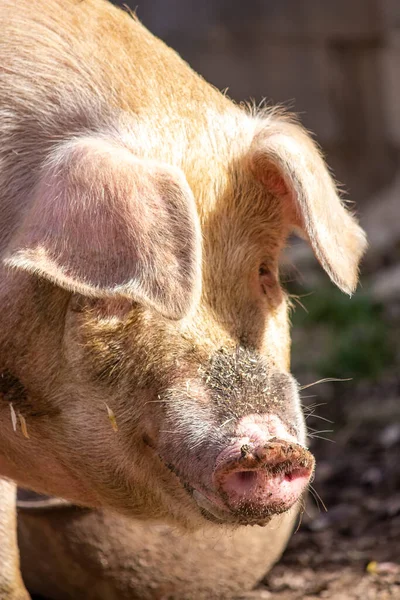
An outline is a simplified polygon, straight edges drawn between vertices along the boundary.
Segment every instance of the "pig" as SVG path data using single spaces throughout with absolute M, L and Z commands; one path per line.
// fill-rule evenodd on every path
M 298 386 L 290 372 L 289 300 L 279 281 L 278 260 L 290 232 L 297 229 L 309 242 L 323 268 L 339 289 L 351 294 L 357 285 L 359 259 L 365 250 L 365 234 L 341 200 L 316 144 L 294 118 L 277 110 L 257 110 L 238 106 L 198 76 L 177 54 L 155 38 L 131 15 L 102 0 L 0 0 L 0 198 L 1 300 L 0 355 L 1 393 L 0 464 L 2 509 L 1 546 L 10 548 L 0 567 L 2 599 L 28 598 L 19 576 L 12 483 L 80 505 L 110 511 L 141 522 L 158 522 L 193 532 L 205 527 L 241 530 L 250 525 L 275 526 L 298 507 L 314 471 L 314 459 L 307 447 Z

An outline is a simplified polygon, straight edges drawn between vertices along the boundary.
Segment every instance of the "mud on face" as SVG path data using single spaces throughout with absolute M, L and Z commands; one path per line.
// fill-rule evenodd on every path
M 288 510 L 301 494 L 299 476 L 304 478 L 303 484 L 308 480 L 314 467 L 313 458 L 303 446 L 305 434 L 303 417 L 300 409 L 296 381 L 288 374 L 279 372 L 268 366 L 266 359 L 255 351 L 239 346 L 233 349 L 221 348 L 214 353 L 206 365 L 199 367 L 199 379 L 178 385 L 161 396 L 164 402 L 164 419 L 167 435 L 160 435 L 157 445 L 157 451 L 168 466 L 197 501 L 206 517 L 212 515 L 218 522 L 266 523 L 272 515 Z M 281 489 L 284 483 L 288 488 L 300 487 L 285 492 Z M 287 483 L 296 480 L 297 484 Z

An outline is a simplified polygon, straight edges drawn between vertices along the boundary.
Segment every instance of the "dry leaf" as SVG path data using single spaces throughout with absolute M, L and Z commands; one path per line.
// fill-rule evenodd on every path
M 25 438 L 29 439 L 29 435 L 28 433 L 26 421 L 24 416 L 19 412 L 18 413 L 18 417 L 20 422 L 21 428 L 22 433 Z
M 111 423 L 112 429 L 113 427 L 114 432 L 117 432 L 118 430 L 118 426 L 115 415 L 112 409 L 105 403 L 106 409 L 107 409 L 108 417 Z
M 17 418 L 12 402 L 10 402 L 9 405 L 10 405 L 11 419 L 14 432 L 16 432 L 17 428 Z

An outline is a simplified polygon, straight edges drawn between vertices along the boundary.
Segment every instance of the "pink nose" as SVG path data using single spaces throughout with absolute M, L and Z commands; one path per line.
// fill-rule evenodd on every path
M 218 460 L 214 475 L 214 485 L 226 504 L 231 510 L 257 518 L 279 513 L 289 509 L 300 497 L 309 481 L 314 469 L 314 459 L 310 452 L 299 444 L 285 440 L 274 438 L 265 443 L 256 445 L 251 443 L 238 444 L 222 452 Z

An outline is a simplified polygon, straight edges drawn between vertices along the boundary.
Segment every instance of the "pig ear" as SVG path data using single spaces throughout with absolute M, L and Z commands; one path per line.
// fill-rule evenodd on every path
M 308 239 L 318 260 L 336 285 L 347 293 L 353 292 L 357 286 L 359 261 L 366 248 L 365 234 L 355 219 L 344 207 L 338 195 L 335 185 L 317 148 L 311 138 L 299 125 L 283 120 L 274 120 L 261 126 L 254 138 L 250 152 L 250 165 L 254 175 L 261 181 L 270 192 L 282 200 L 290 226 L 300 228 Z
M 200 230 L 193 195 L 183 174 L 179 169 L 157 162 L 138 159 L 128 150 L 101 139 L 85 138 L 65 145 L 58 150 L 42 169 L 41 176 L 31 198 L 30 206 L 9 248 L 5 261 L 10 266 L 20 268 L 43 277 L 68 290 L 95 298 L 122 297 L 150 305 L 168 318 L 180 318 L 188 311 L 198 295 L 201 278 L 200 270 Z

